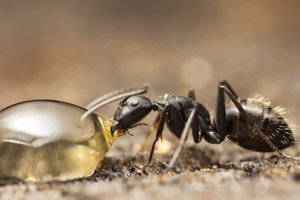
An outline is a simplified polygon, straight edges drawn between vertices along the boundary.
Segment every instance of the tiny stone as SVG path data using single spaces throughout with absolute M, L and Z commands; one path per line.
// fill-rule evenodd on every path
M 247 172 L 251 172 L 252 171 L 252 167 L 247 163 L 245 163 L 242 165 L 242 169 Z

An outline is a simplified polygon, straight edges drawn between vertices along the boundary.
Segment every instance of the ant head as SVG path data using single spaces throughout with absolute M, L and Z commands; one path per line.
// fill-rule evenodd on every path
M 114 116 L 114 121 L 111 128 L 111 134 L 112 134 L 117 130 L 119 130 L 119 132 L 124 132 L 128 129 L 133 127 L 147 115 L 152 109 L 152 102 L 147 97 L 143 96 L 132 96 L 125 99 L 119 103 L 118 108 L 115 113 Z

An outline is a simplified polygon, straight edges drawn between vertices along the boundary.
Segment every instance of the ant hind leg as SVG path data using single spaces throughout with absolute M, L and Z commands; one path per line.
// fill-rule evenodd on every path
M 188 95 L 188 97 L 192 99 L 192 100 L 196 100 L 195 93 L 196 92 L 192 89 L 190 89 Z
M 286 154 L 285 154 L 279 150 L 265 134 L 261 131 L 259 127 L 254 121 L 250 119 L 248 115 L 239 102 L 235 95 L 230 88 L 226 87 L 229 85 L 224 84 L 220 84 L 219 89 L 226 92 L 226 93 L 240 113 L 243 118 L 247 123 L 248 127 L 248 130 L 252 130 L 251 129 L 263 139 L 273 150 L 279 154 L 281 158 L 285 158 L 295 160 L 300 160 L 300 158 L 291 156 Z

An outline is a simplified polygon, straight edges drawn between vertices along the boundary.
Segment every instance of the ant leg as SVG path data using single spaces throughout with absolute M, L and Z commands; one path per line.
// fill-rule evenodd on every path
M 202 133 L 206 141 L 213 144 L 218 144 L 222 142 L 225 138 L 227 131 L 226 108 L 225 105 L 225 96 L 224 91 L 221 86 L 225 85 L 229 87 L 231 92 L 232 93 L 234 97 L 238 98 L 236 94 L 231 87 L 228 82 L 224 81 L 222 81 L 219 83 L 217 99 L 216 112 L 214 126 Z
M 195 119 L 193 121 L 191 127 L 192 128 L 193 138 L 195 143 L 199 143 L 201 141 L 202 137 L 201 133 L 199 133 L 198 121 L 198 117 L 196 112 L 196 114 Z M 195 91 L 192 89 L 190 89 L 188 95 L 188 97 L 195 101 L 196 99 L 195 95 Z M 196 102 L 195 102 L 196 104 L 198 103 Z M 195 111 L 197 112 L 197 110 Z
M 194 119 L 197 108 L 195 106 L 192 110 L 186 123 L 182 133 L 180 139 L 178 146 L 175 152 L 168 165 L 168 168 L 171 169 L 180 153 L 185 142 L 186 137 L 188 133 L 188 131 L 190 127 L 191 126 L 193 121 L 195 121 Z
M 196 108 L 196 114 L 193 115 L 195 115 L 193 121 L 191 125 L 193 137 L 195 143 L 199 143 L 201 141 L 202 137 L 202 132 L 199 132 L 199 127 L 198 120 L 199 122 L 199 117 L 197 113 L 198 110 L 197 107 L 194 107 L 195 110 Z
M 164 126 L 166 121 L 167 113 L 167 109 L 168 105 L 167 105 L 163 108 L 162 112 L 158 126 L 156 136 L 156 138 L 153 143 L 152 146 L 149 158 L 148 163 L 147 165 L 151 163 L 153 155 L 155 148 L 156 143 L 160 137 L 161 141 L 162 139 L 162 134 Z
M 225 138 L 227 130 L 226 111 L 225 103 L 225 99 L 224 90 L 220 87 L 225 85 L 225 86 L 229 88 L 230 91 L 235 98 L 238 98 L 237 94 L 234 92 L 232 88 L 227 81 L 224 80 L 219 83 L 217 101 L 216 109 L 215 122 L 215 127 L 212 127 L 212 130 L 207 131 L 204 133 L 204 137 L 208 143 L 218 144 L 221 143 Z
M 226 133 L 227 129 L 226 115 L 225 100 L 224 89 L 223 91 L 222 87 L 226 86 L 234 98 L 237 99 L 239 98 L 227 81 L 224 80 L 219 83 L 218 94 L 217 100 L 216 117 L 216 125 L 217 131 L 220 135 L 221 136 L 221 140 L 222 142 L 225 138 Z
M 299 160 L 299 158 L 288 155 L 281 152 L 271 141 L 260 129 L 258 125 L 252 120 L 251 120 L 246 112 L 241 105 L 238 100 L 234 95 L 231 90 L 224 85 L 220 85 L 220 89 L 226 92 L 226 93 L 234 104 L 240 113 L 241 115 L 247 123 L 249 131 L 251 129 L 263 139 L 269 146 L 283 158 L 294 159 Z
M 225 80 L 224 80 L 220 82 L 219 86 L 222 85 L 222 86 L 226 86 L 227 89 L 228 87 L 228 89 L 237 100 L 239 98 L 237 94 L 233 89 L 229 83 Z
M 196 98 L 195 95 L 195 91 L 192 89 L 190 89 L 188 94 L 189 95 L 187 96 L 193 100 L 197 99 Z
M 216 133 L 213 135 L 217 136 L 215 135 L 218 133 L 219 136 L 219 137 L 212 136 L 212 138 L 219 138 L 215 141 L 218 143 L 219 142 L 219 143 L 225 139 L 227 128 L 226 114 L 225 101 L 224 91 L 222 90 L 220 86 L 219 85 L 218 92 L 217 100 L 216 113 L 215 119 L 216 121 L 216 125 L 217 133 Z M 222 85 L 223 81 L 219 84 Z M 216 141 L 218 140 L 220 140 L 220 141 Z M 212 131 L 211 133 L 213 133 Z
M 143 152 L 145 148 L 148 143 L 151 133 L 158 128 L 159 123 L 160 119 L 160 114 L 158 114 L 155 120 L 154 124 L 149 130 L 143 143 L 143 144 L 138 152 Z

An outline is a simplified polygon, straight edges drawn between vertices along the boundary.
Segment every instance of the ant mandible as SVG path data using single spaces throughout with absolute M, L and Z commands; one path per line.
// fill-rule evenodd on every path
M 269 102 L 261 97 L 251 98 L 239 101 L 239 98 L 227 81 L 221 81 L 219 84 L 215 118 L 211 124 L 210 115 L 206 108 L 195 99 L 195 94 L 193 90 L 189 91 L 188 97 L 174 96 L 174 97 L 167 95 L 152 102 L 146 96 L 134 96 L 128 97 L 121 101 L 114 115 L 114 121 L 111 128 L 112 135 L 117 130 L 120 132 L 125 132 L 129 129 L 137 126 L 140 121 L 152 111 L 159 111 L 159 114 L 148 134 L 157 128 L 156 137 L 153 143 L 148 163 L 151 163 L 156 143 L 162 136 L 164 125 L 166 123 L 171 132 L 181 140 L 177 149 L 169 163 L 168 167 L 171 168 L 179 154 L 186 138 L 189 129 L 191 126 L 194 142 L 199 143 L 203 137 L 208 142 L 214 144 L 218 144 L 222 142 L 226 136 L 231 140 L 243 148 L 260 152 L 276 152 L 283 158 L 295 159 L 295 157 L 290 156 L 280 151 L 295 144 L 295 140 L 291 130 L 285 119 L 281 107 L 271 108 Z M 225 106 L 225 92 L 231 100 L 234 105 Z

